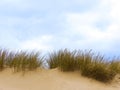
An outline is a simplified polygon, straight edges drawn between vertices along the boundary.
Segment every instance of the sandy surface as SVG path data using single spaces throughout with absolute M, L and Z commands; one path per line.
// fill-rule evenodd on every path
M 111 85 L 106 85 L 104 84 L 91 79 L 90 79 L 80 76 L 80 74 L 76 72 L 75 73 L 69 72 L 70 73 L 65 73 L 61 72 L 56 69 L 50 70 L 40 70 L 42 69 L 35 71 L 26 73 L 24 76 L 20 73 L 12 73 L 11 69 L 7 69 L 9 70 L 5 70 L 1 72 L 0 73 L 0 90 L 120 90 L 120 85 L 119 83 L 115 83 Z M 117 82 L 117 79 L 116 80 Z

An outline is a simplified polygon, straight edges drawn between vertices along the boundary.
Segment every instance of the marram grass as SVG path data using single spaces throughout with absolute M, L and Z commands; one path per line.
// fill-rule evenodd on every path
M 85 76 L 86 77 L 92 78 L 99 81 L 107 83 L 113 80 L 114 77 L 118 74 L 120 74 L 120 59 L 118 58 L 111 61 L 107 59 L 105 59 L 103 55 L 93 53 L 90 49 L 90 51 L 86 51 L 76 50 L 71 51 L 67 49 L 63 49 L 65 50 L 60 50 L 56 52 L 50 53 L 47 59 L 47 62 L 48 65 L 50 69 L 57 68 L 64 72 L 73 71 L 79 71 L 81 75 Z M 1 71 L 7 68 L 11 68 L 14 69 L 14 72 L 18 72 L 21 71 L 25 72 L 26 71 L 32 71 L 37 69 L 38 68 L 43 67 L 43 61 L 45 61 L 46 59 L 41 56 L 41 54 L 37 52 L 26 52 L 22 51 L 16 52 L 11 52 L 7 50 L 0 49 L 0 71 Z
M 61 50 L 57 52 L 54 52 L 49 55 L 49 57 L 48 61 L 47 61 L 50 68 L 50 69 L 54 68 L 59 67 L 60 70 L 63 71 L 74 71 L 75 69 L 75 65 L 76 61 L 75 63 L 75 57 L 74 59 L 76 52 L 75 51 L 71 52 L 69 50 L 65 49 L 66 50 Z
M 0 49 L 0 71 L 1 71 L 5 68 L 4 64 L 5 66 L 7 52 L 8 51 Z
M 110 82 L 115 76 L 115 75 L 120 73 L 120 62 L 119 60 L 115 61 L 113 60 L 111 63 L 110 61 L 105 59 L 103 55 L 93 53 L 90 49 L 90 51 L 79 51 L 81 50 L 75 51 L 77 50 L 72 51 L 72 52 L 66 49 L 64 50 L 59 50 L 58 52 L 54 52 L 49 55 L 48 64 L 50 69 L 54 68 L 58 68 L 62 71 L 80 71 L 81 75 L 103 82 Z
M 1 71 L 6 68 L 13 68 L 15 72 L 22 71 L 26 71 L 30 70 L 28 71 L 34 70 L 42 66 L 43 61 L 43 57 L 37 52 L 36 53 L 34 52 L 29 53 L 21 51 L 19 52 L 15 52 L 17 53 L 10 52 L 6 50 L 0 50 L 0 69 Z

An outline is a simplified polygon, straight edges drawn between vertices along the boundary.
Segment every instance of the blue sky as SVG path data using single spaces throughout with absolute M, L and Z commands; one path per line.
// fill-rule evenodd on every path
M 101 52 L 101 53 L 109 56 L 120 55 L 120 41 L 119 43 L 120 37 L 120 15 L 119 11 L 120 5 L 120 1 L 118 0 L 0 0 L 0 47 L 5 48 L 12 50 L 40 50 L 44 52 L 47 52 L 64 48 L 73 49 L 79 49 L 83 50 L 87 49 L 91 49 L 96 52 Z

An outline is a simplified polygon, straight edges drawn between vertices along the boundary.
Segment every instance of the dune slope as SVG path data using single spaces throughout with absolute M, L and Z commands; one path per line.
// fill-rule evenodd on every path
M 80 74 L 71 72 L 66 73 L 60 72 L 60 71 L 56 69 L 50 70 L 41 70 L 41 69 L 36 71 L 28 72 L 24 75 L 20 73 L 14 73 L 10 70 L 12 69 L 7 69 L 9 70 L 5 70 L 1 72 L 0 73 L 0 90 L 120 90 L 119 84 L 107 85 L 104 84 L 91 79 L 90 79 L 80 76 Z

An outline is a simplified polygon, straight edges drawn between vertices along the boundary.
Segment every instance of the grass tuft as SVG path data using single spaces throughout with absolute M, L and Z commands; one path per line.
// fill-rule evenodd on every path
M 44 58 L 37 52 L 36 53 L 34 52 L 29 53 L 21 51 L 22 52 L 15 52 L 17 53 L 10 52 L 6 50 L 0 50 L 0 70 L 4 70 L 2 69 L 6 68 L 10 67 L 8 68 L 13 68 L 15 72 L 22 71 L 34 70 L 40 67 L 42 67 L 43 61 Z
M 112 72 L 116 74 L 120 74 L 120 59 L 113 59 L 113 60 L 109 62 L 109 68 Z
M 50 66 L 50 69 L 54 68 L 58 68 L 62 71 L 76 71 L 74 70 L 80 71 L 81 75 L 103 82 L 110 82 L 114 78 L 116 74 L 120 73 L 120 63 L 119 59 L 118 61 L 113 60 L 112 62 L 109 62 L 109 60 L 106 60 L 103 55 L 93 53 L 90 49 L 90 51 L 75 51 L 75 50 L 71 52 L 69 50 L 65 49 L 66 50 L 60 50 L 57 52 L 53 52 L 55 53 L 50 54 L 48 61 L 48 65 Z
M 62 71 L 74 71 L 75 69 L 75 60 L 74 55 L 75 57 L 76 53 L 75 51 L 71 52 L 69 50 L 65 49 L 66 50 L 61 50 L 57 52 L 55 52 L 49 55 L 48 66 L 49 64 L 51 70 L 53 68 L 60 67 L 58 68 Z
M 5 65 L 7 52 L 8 51 L 0 49 L 0 71 L 2 71 L 5 67 Z
M 114 77 L 118 74 L 120 74 L 120 59 L 114 59 L 111 61 L 107 59 L 105 59 L 103 55 L 93 53 L 91 50 L 87 51 L 76 50 L 72 51 L 71 51 L 67 49 L 63 49 L 65 50 L 60 50 L 56 52 L 50 53 L 47 62 L 50 69 L 57 68 L 64 72 L 73 71 L 80 71 L 80 74 L 87 77 L 92 78 L 99 81 L 107 83 L 113 80 Z M 13 68 L 15 73 L 16 72 L 23 71 L 23 72 L 27 71 L 31 71 L 35 70 L 43 65 L 44 57 L 41 56 L 39 52 L 32 52 L 30 53 L 21 51 L 19 52 L 14 53 L 7 50 L 0 49 L 0 71 L 1 71 L 7 68 Z

